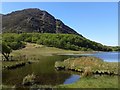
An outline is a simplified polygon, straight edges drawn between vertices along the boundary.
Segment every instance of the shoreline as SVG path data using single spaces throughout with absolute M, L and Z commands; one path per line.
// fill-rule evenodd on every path
M 77 54 L 84 54 L 91 53 L 89 54 L 93 53 L 101 52 L 99 51 L 88 51 L 90 52 L 86 51 L 77 51 L 65 50 L 52 47 L 48 47 L 44 46 L 45 47 L 39 47 L 39 45 L 37 45 L 31 44 L 33 45 L 30 44 L 29 48 L 27 45 L 27 48 L 24 48 L 20 50 L 13 51 L 12 54 L 15 55 L 22 55 L 20 54 L 24 55 L 28 55 L 30 57 L 35 58 L 33 57 L 39 58 L 36 56 L 45 56 L 43 57 L 47 56 L 56 55 L 60 55 L 63 54 L 61 55 L 65 54 L 63 55 L 68 54 L 74 54 L 72 55 Z M 34 50 L 34 52 L 30 52 L 33 51 Z

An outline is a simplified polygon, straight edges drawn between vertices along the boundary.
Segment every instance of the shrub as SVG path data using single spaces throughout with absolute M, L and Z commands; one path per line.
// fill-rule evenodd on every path
M 32 37 L 29 37 L 24 40 L 26 42 L 32 42 Z

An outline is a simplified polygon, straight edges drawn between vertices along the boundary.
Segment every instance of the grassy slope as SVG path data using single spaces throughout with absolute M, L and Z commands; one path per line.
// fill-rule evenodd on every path
M 66 85 L 60 85 L 57 87 L 62 88 L 118 88 L 118 77 L 116 76 L 100 76 L 96 77 L 89 77 L 85 78 L 87 77 L 83 78 L 82 78 L 75 83 Z

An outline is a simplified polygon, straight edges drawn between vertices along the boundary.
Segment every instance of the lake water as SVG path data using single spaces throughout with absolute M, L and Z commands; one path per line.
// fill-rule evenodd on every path
M 68 78 L 67 78 L 63 84 L 70 84 L 76 82 L 80 77 L 80 75 L 76 75 L 74 74 L 72 75 Z
M 69 72 L 63 71 L 56 71 L 54 67 L 55 61 L 63 61 L 65 59 L 72 57 L 80 57 L 85 55 L 86 56 L 93 56 L 98 57 L 104 60 L 104 61 L 113 62 L 117 62 L 118 60 L 118 56 L 119 58 L 120 53 L 116 52 L 98 52 L 100 53 L 88 54 L 81 54 L 83 55 L 77 54 L 71 54 L 50 56 L 44 56 L 46 57 L 40 56 L 40 58 L 39 62 L 33 63 L 29 65 L 27 65 L 23 67 L 11 70 L 3 70 L 2 74 L 3 76 L 3 84 L 10 85 L 19 85 L 21 84 L 23 79 L 26 75 L 34 73 L 36 75 L 38 82 L 38 84 L 45 85 L 51 85 L 68 84 L 73 83 L 77 81 L 80 77 L 77 75 Z
M 99 53 L 89 54 L 81 54 L 87 56 L 92 56 L 97 57 L 104 60 L 104 61 L 109 62 L 118 62 L 119 60 L 120 52 L 97 52 Z

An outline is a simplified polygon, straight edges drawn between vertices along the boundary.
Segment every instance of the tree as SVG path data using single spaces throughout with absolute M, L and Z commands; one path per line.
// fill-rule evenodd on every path
M 7 45 L 4 41 L 2 44 L 2 53 L 4 57 L 5 57 L 8 62 L 9 60 L 9 55 L 12 51 L 10 47 L 8 46 Z

